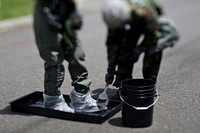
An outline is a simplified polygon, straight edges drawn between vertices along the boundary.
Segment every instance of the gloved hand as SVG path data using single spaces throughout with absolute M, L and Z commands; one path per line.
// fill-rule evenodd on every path
M 72 21 L 72 25 L 73 29 L 77 30 L 81 29 L 81 28 L 83 24 L 83 22 L 82 15 L 77 11 L 75 12 L 71 15 L 69 19 Z
M 114 79 L 114 74 L 111 73 L 111 72 L 107 72 L 109 73 L 106 73 L 105 78 L 105 82 L 108 84 L 112 84 Z
M 141 53 L 141 51 L 137 48 L 135 48 L 135 50 L 134 48 L 130 54 L 130 61 L 134 63 L 137 62 Z
M 75 32 L 75 30 L 77 30 L 81 29 L 82 25 L 82 15 L 81 17 L 80 13 L 76 12 L 70 15 L 70 16 L 64 23 L 63 31 L 67 33 L 67 35 L 72 36 L 74 36 Z

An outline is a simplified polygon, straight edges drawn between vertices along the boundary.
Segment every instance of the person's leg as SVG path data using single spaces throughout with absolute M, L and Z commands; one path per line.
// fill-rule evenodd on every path
M 37 1 L 34 18 L 34 27 L 36 43 L 41 57 L 44 61 L 45 77 L 44 82 L 45 94 L 52 95 L 52 96 L 59 95 L 60 95 L 60 91 L 59 89 L 63 81 L 64 77 L 64 68 L 62 64 L 62 63 L 64 59 L 64 53 L 63 53 L 61 48 L 58 43 L 58 40 L 57 31 L 52 30 L 49 24 L 48 25 L 48 21 L 42 10 L 43 6 L 42 8 L 41 2 Z
M 125 38 L 123 40 L 123 45 L 122 45 L 118 54 L 118 58 L 117 60 L 118 66 L 116 74 L 116 78 L 114 83 L 113 85 L 117 87 L 121 86 L 120 85 L 120 82 L 125 79 L 131 79 L 132 77 L 133 70 L 133 66 L 135 62 L 132 61 L 132 58 L 133 54 L 137 54 L 132 52 L 136 52 L 135 50 L 137 46 L 137 43 L 141 35 L 142 30 L 141 26 L 143 25 L 139 23 L 136 23 L 131 30 L 131 25 L 130 25 L 129 29 L 125 29 L 124 34 Z M 138 57 L 139 59 L 139 54 Z
M 89 87 L 91 83 L 90 79 L 88 77 L 88 73 L 85 62 L 85 54 L 81 45 L 80 44 L 79 39 L 78 41 L 76 30 L 74 30 L 71 24 L 71 20 L 69 18 L 65 23 L 65 32 L 63 32 L 63 37 L 61 40 L 61 45 L 65 55 L 65 58 L 68 62 L 68 69 L 72 80 L 72 84 L 77 92 L 84 93 L 88 91 L 89 91 Z
M 44 61 L 44 67 L 45 71 L 44 80 L 44 96 L 43 94 L 44 100 L 44 105 L 45 107 L 73 112 L 73 110 L 67 106 L 63 97 L 61 93 L 60 88 L 64 79 L 64 65 L 63 67 L 64 54 L 58 42 L 57 31 L 54 31 L 49 25 L 45 15 L 43 12 L 43 8 L 41 3 L 42 2 L 38 0 L 35 7 L 34 22 L 34 28 L 36 43 L 41 57 Z
M 84 52 L 82 48 L 79 44 L 76 44 L 74 48 L 72 50 L 68 57 L 69 66 L 68 67 L 71 77 L 72 81 L 72 85 L 77 92 L 84 93 L 89 91 L 89 86 L 90 88 L 91 81 L 88 76 L 88 73 L 85 62 L 85 56 Z
M 123 63 L 125 64 L 119 64 L 118 67 L 116 74 L 115 83 L 114 81 L 113 86 L 118 87 L 116 88 L 120 87 L 120 85 L 121 81 L 127 79 L 131 79 L 132 77 L 133 68 L 133 64 L 127 64 Z
M 152 80 L 157 81 L 157 77 L 159 72 L 160 67 L 162 58 L 162 51 L 157 53 L 156 53 L 152 55 L 150 55 L 147 53 L 145 53 L 143 61 L 143 75 L 144 79 L 148 79 Z
M 90 88 L 91 81 L 88 76 L 88 73 L 85 62 L 85 54 L 77 38 L 77 35 L 75 31 L 71 28 L 71 30 L 73 31 L 69 32 L 74 34 L 68 34 L 68 32 L 64 32 L 63 34 L 63 38 L 61 41 L 62 48 L 64 49 L 65 53 L 65 58 L 68 62 L 68 68 L 72 81 L 72 86 L 75 88 L 71 91 L 70 96 L 71 101 L 70 105 L 74 108 L 76 112 L 94 112 L 99 111 L 99 108 L 97 106 L 96 100 L 95 100 L 91 97 L 90 90 L 89 86 Z M 71 26 L 66 23 L 70 23 L 71 22 L 68 19 L 65 23 L 66 26 Z M 71 27 L 67 27 L 68 29 Z

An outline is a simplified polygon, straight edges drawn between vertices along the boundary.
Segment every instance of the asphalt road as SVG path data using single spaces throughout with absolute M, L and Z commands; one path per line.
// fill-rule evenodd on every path
M 152 126 L 147 128 L 128 128 L 123 126 L 121 122 L 122 117 L 120 112 L 115 115 L 102 124 L 92 124 L 52 118 L 13 112 L 10 109 L 9 102 L 34 91 L 43 91 L 43 62 L 39 56 L 35 43 L 33 31 L 31 25 L 21 26 L 0 34 L 0 119 L 0 133 L 65 133 L 119 133 L 123 132 L 130 133 L 198 133 L 200 129 L 200 63 L 200 45 L 200 32 L 199 28 L 200 20 L 199 14 L 200 4 L 200 0 L 162 0 L 166 11 L 175 21 L 182 38 L 176 46 L 165 50 L 158 80 L 157 86 L 160 96 L 159 100 L 154 107 L 154 117 Z M 100 14 L 100 8 L 103 0 L 88 0 L 82 2 L 81 10 L 84 16 L 84 26 L 79 35 L 86 53 L 86 58 L 89 75 L 92 80 L 91 89 L 94 93 L 96 89 L 104 87 L 104 75 L 106 71 L 106 51 L 104 43 L 105 43 L 106 29 Z M 66 70 L 66 78 L 62 88 L 63 93 L 66 94 L 71 90 L 69 74 Z M 135 67 L 133 74 L 134 78 L 141 78 L 141 67 L 142 55 Z M 65 62 L 66 68 L 67 71 L 67 62 Z M 115 89 L 113 86 L 111 89 Z

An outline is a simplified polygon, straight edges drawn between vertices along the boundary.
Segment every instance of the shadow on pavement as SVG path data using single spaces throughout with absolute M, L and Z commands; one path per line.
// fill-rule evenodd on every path
M 120 117 L 116 117 L 118 118 L 111 118 L 108 122 L 110 125 L 124 128 L 128 128 L 126 127 L 122 124 L 122 118 Z M 118 90 L 119 89 L 115 89 L 109 88 L 107 91 L 107 93 L 109 97 L 110 98 L 116 95 L 116 94 Z M 99 88 L 97 89 L 92 91 L 93 95 L 94 93 L 93 97 L 96 99 L 97 99 L 100 93 L 104 91 L 102 90 L 105 88 Z
M 12 111 L 10 105 L 6 107 L 5 108 L 0 110 L 0 115 L 20 115 L 27 116 L 31 116 L 31 114 L 29 114 L 17 112 Z
M 97 97 L 98 99 L 99 94 L 103 92 L 104 88 L 97 88 L 97 89 L 92 91 L 92 97 L 96 99 Z M 116 89 L 108 88 L 107 93 L 109 98 L 115 95 L 118 89 Z
M 120 117 L 116 117 L 118 118 L 111 118 L 108 122 L 110 125 L 119 127 L 126 128 L 122 123 L 122 118 Z

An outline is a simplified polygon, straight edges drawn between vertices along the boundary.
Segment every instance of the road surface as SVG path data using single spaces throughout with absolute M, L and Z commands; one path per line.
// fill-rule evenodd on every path
M 0 108 L 0 133 L 74 133 L 120 133 L 124 132 L 129 133 L 198 133 L 200 129 L 200 44 L 200 32 L 199 28 L 200 20 L 199 14 L 200 4 L 200 0 L 162 0 L 167 14 L 173 18 L 181 35 L 181 39 L 177 45 L 173 48 L 166 49 L 164 53 L 161 67 L 158 79 L 157 88 L 160 95 L 160 98 L 154 107 L 154 113 L 153 126 L 146 128 L 128 128 L 123 126 L 121 122 L 122 117 L 120 112 L 102 124 L 91 124 L 80 122 L 71 121 L 26 114 L 13 112 L 10 109 L 9 102 L 34 91 L 43 91 L 43 62 L 39 56 L 35 43 L 32 26 L 30 25 L 21 26 L 7 31 L 0 34 Z M 105 46 L 106 28 L 101 18 L 100 10 L 103 0 L 84 0 L 81 6 L 81 10 L 84 16 L 84 26 L 79 35 L 84 49 L 86 53 L 86 58 L 89 75 L 92 80 L 91 89 L 94 93 L 96 89 L 104 87 L 104 77 L 106 70 L 106 51 Z M 63 94 L 67 94 L 72 89 L 70 85 L 70 80 L 68 71 L 66 71 L 66 77 L 62 87 Z M 141 78 L 142 55 L 135 67 L 133 74 L 134 78 Z M 112 87 L 110 88 L 114 90 L 116 88 Z M 67 62 L 64 63 L 67 67 Z

